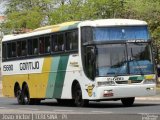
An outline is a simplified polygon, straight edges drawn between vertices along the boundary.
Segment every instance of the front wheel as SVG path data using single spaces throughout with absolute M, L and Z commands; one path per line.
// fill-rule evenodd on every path
M 74 91 L 74 95 L 75 105 L 78 107 L 83 107 L 88 105 L 89 101 L 88 100 L 84 100 L 82 97 L 82 92 L 79 84 L 76 84 Z
M 135 98 L 136 97 L 133 97 L 129 98 L 122 98 L 121 101 L 124 106 L 129 107 L 133 105 Z

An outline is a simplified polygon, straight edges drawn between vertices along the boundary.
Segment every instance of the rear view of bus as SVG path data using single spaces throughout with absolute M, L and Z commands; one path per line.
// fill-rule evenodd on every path
M 131 106 L 134 102 L 135 97 L 142 96 L 146 96 L 155 95 L 156 89 L 155 90 L 156 84 L 156 79 L 155 75 L 151 44 L 151 40 L 148 32 L 147 23 L 143 21 L 136 20 L 118 19 L 109 19 L 107 20 L 97 20 L 90 22 L 91 21 L 85 22 L 81 25 L 82 55 L 82 59 L 83 67 L 85 74 L 89 79 L 93 81 L 92 88 L 92 98 L 90 99 L 97 100 L 109 100 L 107 99 L 116 100 L 121 100 L 124 106 Z

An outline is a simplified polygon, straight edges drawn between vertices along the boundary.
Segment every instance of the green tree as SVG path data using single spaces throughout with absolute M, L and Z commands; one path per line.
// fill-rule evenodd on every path
M 153 1 L 147 0 L 123 0 L 124 4 L 124 10 L 122 14 L 123 18 L 136 19 L 145 20 L 149 24 L 149 28 L 153 42 L 154 46 L 154 48 L 159 50 L 160 48 L 160 16 L 159 18 L 160 14 L 160 1 L 158 0 L 151 0 Z M 156 58 L 160 60 L 160 53 L 159 56 L 158 54 L 159 58 Z M 159 62 L 160 64 L 160 61 Z
M 73 20 L 79 20 L 94 19 L 111 18 L 121 17 L 121 12 L 118 11 L 123 11 L 123 6 L 122 1 L 118 0 L 62 0 L 57 3 L 58 7 L 51 13 L 50 22 L 52 23 L 56 23 Z
M 52 0 L 10 0 L 8 3 L 6 13 L 7 17 L 7 21 L 5 22 L 4 27 L 9 28 L 16 29 L 27 28 L 32 29 L 36 28 L 45 24 L 47 24 L 47 20 L 49 16 L 49 13 L 52 7 Z
M 51 16 L 49 20 L 50 24 L 60 23 L 63 22 L 77 20 L 81 20 L 82 11 L 83 1 L 81 0 L 62 0 L 56 3 L 57 7 L 57 8 L 53 10 L 50 14 L 50 16 Z

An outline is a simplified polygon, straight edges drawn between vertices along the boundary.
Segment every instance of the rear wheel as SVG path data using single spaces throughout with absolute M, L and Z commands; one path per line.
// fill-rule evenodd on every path
M 23 104 L 22 96 L 21 91 L 22 90 L 18 89 L 16 91 L 16 96 L 18 104 L 21 104 L 19 105 Z
M 123 105 L 127 107 L 129 107 L 133 105 L 135 98 L 136 97 L 132 97 L 130 98 L 122 98 L 121 100 Z
M 41 99 L 36 99 L 30 98 L 29 89 L 27 84 L 23 87 L 22 92 L 22 104 L 27 105 L 31 104 L 30 105 L 36 104 L 40 104 Z
M 79 84 L 77 83 L 74 89 L 74 97 L 75 105 L 78 107 L 83 107 L 88 105 L 89 101 L 88 100 L 84 100 L 82 97 L 82 92 Z
M 22 94 L 20 87 L 18 83 L 16 84 L 15 85 L 14 92 L 15 96 L 17 99 L 18 104 L 22 104 L 23 103 L 22 99 L 22 95 L 21 92 Z
M 22 96 L 23 104 L 26 105 L 27 105 L 33 102 L 34 101 L 30 100 L 29 89 L 28 90 L 28 85 L 27 84 L 23 87 L 22 92 Z

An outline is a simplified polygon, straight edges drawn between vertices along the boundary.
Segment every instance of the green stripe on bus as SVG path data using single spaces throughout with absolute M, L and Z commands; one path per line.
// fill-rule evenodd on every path
M 128 78 L 130 79 L 128 80 L 138 80 L 136 81 L 140 80 L 140 81 L 144 79 L 144 76 L 132 76 Z
M 53 94 L 56 80 L 57 72 L 59 64 L 60 58 L 59 56 L 57 57 L 52 58 L 51 66 L 51 70 L 49 71 L 51 71 L 49 75 L 48 86 L 47 87 L 46 94 L 46 98 L 53 98 Z
M 58 70 L 56 78 L 54 90 L 53 95 L 54 98 L 61 98 L 63 86 L 64 85 L 64 81 L 66 72 L 67 64 L 68 64 L 68 60 L 69 56 L 68 55 L 66 56 L 61 56 L 59 63 Z

